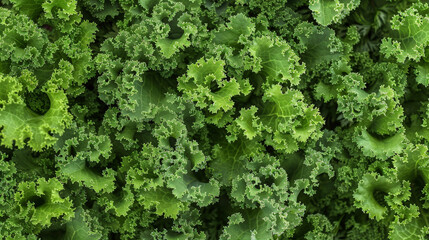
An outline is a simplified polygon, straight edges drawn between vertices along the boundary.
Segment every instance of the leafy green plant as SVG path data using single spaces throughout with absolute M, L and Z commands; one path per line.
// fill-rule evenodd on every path
M 409 0 L 288 0 L 0 0 L 0 239 L 12 240 L 61 239 L 224 239 L 234 240 L 297 239 L 316 240 L 338 239 L 423 240 L 429 237 L 429 7 L 427 1 Z

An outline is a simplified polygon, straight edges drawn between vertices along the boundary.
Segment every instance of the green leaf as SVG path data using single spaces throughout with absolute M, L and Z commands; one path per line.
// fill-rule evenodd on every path
M 257 135 L 261 135 L 262 129 L 262 125 L 258 123 L 259 118 L 255 115 L 258 109 L 254 106 L 252 106 L 252 107 L 248 109 L 244 109 L 244 108 L 240 110 L 240 116 L 235 120 L 237 124 L 237 125 L 243 132 L 246 137 L 251 140 Z
M 60 170 L 63 175 L 68 177 L 72 182 L 76 182 L 81 183 L 97 192 L 101 192 L 102 191 L 107 192 L 111 192 L 114 190 L 115 172 L 111 169 L 105 169 L 101 174 L 95 172 L 89 168 L 85 165 L 85 161 L 74 161 L 64 165 Z
M 87 214 L 82 207 L 78 207 L 75 212 L 75 216 L 71 221 L 66 224 L 66 233 L 64 237 L 65 240 L 83 240 L 92 239 L 96 240 L 101 239 L 102 235 L 99 233 L 91 231 L 90 227 L 88 222 L 86 222 L 89 216 Z
M 120 188 L 118 185 L 113 193 L 104 193 L 98 200 L 98 202 L 106 208 L 106 211 L 111 210 L 113 210 L 117 217 L 118 216 L 126 216 L 129 212 L 134 202 L 134 195 L 131 190 L 129 185 L 125 185 L 127 186 Z
M 309 9 L 312 10 L 313 16 L 319 24 L 324 25 L 322 26 L 327 26 L 333 23 L 339 23 L 343 19 L 353 10 L 359 6 L 361 0 L 310 0 L 309 5 Z
M 3 106 L 0 110 L 0 126 L 2 126 L 1 134 L 3 138 L 1 142 L 2 145 L 10 148 L 14 146 L 22 148 L 26 145 L 30 146 L 35 151 L 41 151 L 45 148 L 53 145 L 57 139 L 53 134 L 63 134 L 65 127 L 71 122 L 71 116 L 68 112 L 68 101 L 66 96 L 62 90 L 57 90 L 53 89 L 44 91 L 48 98 L 50 103 L 49 110 L 41 115 L 31 110 L 25 103 L 21 95 L 23 87 L 16 78 L 5 76 L 0 76 L 0 83 L 7 89 L 7 93 L 2 95 L 1 101 Z
M 278 83 L 289 83 L 293 85 L 298 85 L 300 81 L 300 75 L 304 73 L 305 69 L 304 65 L 299 63 L 299 58 L 291 48 L 289 44 L 277 37 L 272 37 L 264 36 L 262 37 L 257 37 L 250 46 L 249 49 L 250 55 L 254 58 L 255 64 L 251 70 L 256 73 L 259 73 L 265 80 L 264 86 L 267 88 L 273 84 Z
M 429 18 L 426 14 L 422 15 L 420 12 L 426 13 L 429 8 L 428 4 L 419 4 L 421 3 L 412 5 L 412 6 L 404 11 L 400 12 L 392 18 L 391 23 L 392 32 L 391 37 L 384 38 L 380 47 L 380 51 L 388 57 L 392 56 L 396 58 L 398 62 L 402 63 L 407 59 L 418 61 L 425 56 L 425 49 L 429 43 L 429 35 L 427 34 L 429 31 Z
M 247 17 L 243 14 L 238 14 L 238 15 L 231 17 L 226 25 L 227 26 L 221 26 L 219 30 L 214 33 L 214 37 L 213 42 L 217 44 L 222 44 L 227 45 L 233 47 L 240 47 L 240 42 L 246 39 L 254 32 L 255 28 L 255 24 L 252 23 L 251 19 Z
M 155 213 L 160 216 L 163 215 L 167 218 L 171 218 L 176 219 L 179 213 L 187 210 L 188 208 L 187 204 L 182 202 L 174 196 L 172 192 L 168 188 L 160 187 L 160 188 L 142 191 L 137 195 L 137 201 L 143 206 L 147 209 L 155 208 Z
M 295 30 L 293 35 L 297 36 L 303 46 L 301 57 L 304 62 L 305 62 L 307 67 L 312 71 L 317 65 L 331 61 L 338 61 L 343 54 L 344 48 L 342 43 L 335 35 L 335 33 L 332 29 L 325 27 L 316 26 L 306 22 L 302 22 L 304 23 L 299 24 Z
M 426 213 L 421 213 L 421 216 L 412 218 L 413 219 L 398 223 L 394 223 L 390 226 L 389 239 L 394 240 L 422 240 L 427 239 L 429 232 L 428 217 Z
M 190 36 L 196 34 L 198 30 L 196 26 L 193 22 L 191 16 L 187 14 L 183 14 L 178 20 L 177 27 L 183 30 L 183 32 L 179 38 L 166 37 L 156 41 L 157 46 L 161 49 L 161 52 L 165 58 L 169 59 L 177 52 L 191 45 Z M 173 27 L 169 27 L 169 32 L 174 31 L 174 29 L 170 29 Z
M 355 205 L 360 208 L 365 212 L 369 214 L 370 218 L 374 218 L 379 221 L 385 218 L 387 214 L 388 209 L 380 204 L 374 197 L 374 192 L 377 191 L 382 191 L 382 192 L 395 194 L 400 193 L 402 188 L 401 183 L 397 182 L 391 180 L 386 177 L 373 174 L 366 174 L 359 183 L 358 187 L 353 195 L 356 201 Z
M 40 13 L 43 11 L 42 4 L 45 0 L 11 0 L 11 1 L 14 5 L 14 9 L 18 10 L 22 13 L 28 16 L 33 19 L 40 16 Z
M 187 73 L 178 79 L 178 89 L 183 92 L 185 97 L 195 102 L 197 107 L 204 108 L 208 108 L 209 112 L 216 113 L 221 109 L 225 112 L 232 109 L 234 105 L 234 103 L 231 98 L 240 94 L 240 84 L 234 79 L 227 79 L 224 70 L 225 62 L 221 60 L 216 60 L 213 58 L 206 60 L 202 58 L 194 64 L 189 65 Z
M 120 10 L 119 6 L 118 1 L 114 0 L 85 0 L 80 2 L 85 6 L 85 8 L 89 10 L 91 14 L 97 18 L 101 21 L 105 21 L 106 18 L 109 17 L 113 18 L 119 14 L 119 10 Z
M 233 143 L 229 143 L 224 140 L 218 145 L 214 146 L 213 152 L 214 158 L 210 165 L 210 170 L 215 177 L 224 185 L 230 186 L 233 178 L 241 173 L 245 172 L 244 164 L 247 160 L 249 158 L 255 155 L 262 150 L 262 146 L 258 142 L 249 140 L 244 138 L 243 139 L 239 139 Z
M 57 218 L 61 217 L 67 220 L 72 217 L 74 211 L 72 207 L 73 205 L 70 199 L 61 197 L 59 192 L 63 190 L 63 186 L 56 178 L 52 178 L 47 181 L 43 178 L 41 178 L 36 182 L 23 182 L 19 184 L 17 193 L 15 196 L 15 200 L 17 201 L 21 214 L 28 214 L 28 217 L 31 223 L 35 225 L 50 226 L 52 218 Z
M 65 133 L 54 146 L 54 149 L 59 152 L 56 156 L 59 169 L 59 173 L 68 178 L 73 182 L 80 183 L 89 188 L 93 189 L 97 192 L 112 192 L 115 188 L 114 182 L 116 173 L 113 169 L 102 167 L 102 170 L 96 169 L 102 160 L 108 158 L 111 153 L 112 144 L 109 137 L 102 135 L 96 135 L 90 125 L 85 127 L 77 127 L 75 122 Z
M 129 89 L 124 87 L 124 93 L 128 91 L 127 98 L 127 102 L 121 104 L 122 112 L 125 115 L 130 117 L 134 121 L 152 117 L 155 115 L 163 101 L 167 88 L 166 84 L 163 84 L 163 81 L 167 82 L 169 80 L 161 78 L 158 74 L 149 72 L 145 73 L 142 79 L 135 79 L 133 82 L 133 88 Z
M 269 202 L 266 202 L 263 207 L 254 209 L 245 209 L 228 217 L 228 225 L 224 228 L 220 239 L 224 240 L 247 239 L 251 240 L 256 239 L 273 239 L 281 233 L 287 228 L 288 224 L 285 220 L 288 213 L 276 205 Z
M 42 5 L 42 7 L 45 13 L 46 18 L 51 19 L 55 17 L 60 19 L 69 20 L 70 16 L 77 14 L 76 9 L 76 3 L 78 3 L 74 0 L 70 1 L 66 0 L 45 0 L 45 1 Z
M 417 63 L 416 67 L 415 72 L 417 76 L 416 79 L 417 83 L 421 84 L 426 87 L 429 86 L 429 62 L 422 60 L 421 62 Z
M 283 150 L 288 153 L 290 153 L 298 150 L 298 143 L 307 141 L 310 137 L 316 139 L 320 137 L 320 133 L 319 131 L 324 121 L 317 110 L 312 107 L 307 105 L 304 101 L 304 97 L 300 91 L 290 89 L 283 93 L 280 85 L 274 85 L 266 91 L 263 99 L 265 102 L 261 112 L 258 116 L 265 132 L 264 136 L 267 144 L 272 146 L 278 150 Z
M 381 139 L 372 135 L 366 130 L 362 130 L 361 134 L 355 139 L 356 143 L 361 149 L 365 156 L 371 157 L 375 157 L 379 159 L 384 160 L 394 155 L 402 152 L 404 147 L 404 143 L 405 137 L 403 131 L 399 131 L 399 132 L 391 136 Z

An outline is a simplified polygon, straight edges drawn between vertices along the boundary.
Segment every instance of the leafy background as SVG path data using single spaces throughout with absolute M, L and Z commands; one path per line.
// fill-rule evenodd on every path
M 422 240 L 429 238 L 429 124 L 429 4 L 422 0 L 312 0 L 306 1 L 279 0 L 0 0 L 0 239 L 28 239 L 295 239 L 394 239 Z

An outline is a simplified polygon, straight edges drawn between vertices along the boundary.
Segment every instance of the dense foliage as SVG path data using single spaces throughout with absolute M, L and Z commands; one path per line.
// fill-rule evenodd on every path
M 274 239 L 422 240 L 429 238 L 429 4 L 426 0 L 97 0 L 0 0 L 0 239 L 14 240 L 57 239 L 81 240 L 114 239 L 196 239 L 263 240 Z

